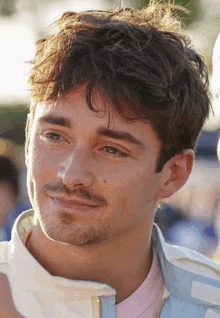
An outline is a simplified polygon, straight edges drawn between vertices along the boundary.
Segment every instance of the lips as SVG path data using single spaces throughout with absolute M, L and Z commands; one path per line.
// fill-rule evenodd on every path
M 71 200 L 64 197 L 55 196 L 51 197 L 50 195 L 51 198 L 54 202 L 59 204 L 67 208 L 77 208 L 81 209 L 90 208 L 96 208 L 100 206 L 101 205 L 96 204 L 92 204 L 84 201 L 72 199 Z

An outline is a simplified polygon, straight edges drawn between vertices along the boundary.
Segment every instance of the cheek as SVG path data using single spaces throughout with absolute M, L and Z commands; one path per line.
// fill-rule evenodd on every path
M 120 190 L 125 201 L 124 204 L 128 207 L 132 209 L 136 209 L 140 211 L 143 210 L 150 209 L 151 205 L 154 206 L 156 199 L 156 195 L 158 188 L 158 178 L 154 171 L 145 170 L 137 169 L 130 174 L 128 179 L 121 183 L 121 187 L 117 189 L 116 188 L 117 194 Z
M 148 192 L 153 192 L 154 187 L 153 185 L 155 178 L 155 173 L 153 168 L 146 167 L 146 163 L 139 164 L 125 165 L 118 168 L 118 167 L 110 171 L 109 169 L 105 169 L 101 172 L 100 167 L 97 171 L 97 176 L 102 177 L 100 181 L 104 188 L 103 189 L 108 197 L 111 193 L 113 199 L 118 197 L 120 192 L 120 197 L 130 197 L 132 194 L 132 200 L 134 195 L 147 196 Z
M 27 184 L 29 196 L 33 199 L 37 194 L 41 187 L 46 181 L 44 180 L 48 180 L 52 177 L 51 171 L 54 167 L 54 163 L 47 159 L 47 157 L 45 154 L 44 150 L 39 147 L 36 142 L 32 142 L 29 147 L 27 155 L 26 164 L 27 162 Z
M 52 170 L 54 170 L 57 160 L 58 162 L 59 156 L 54 155 L 51 159 L 51 156 L 48 156 L 48 152 L 46 148 L 42 146 L 41 142 L 35 138 L 30 146 L 30 150 L 28 158 L 28 168 L 31 172 L 32 176 L 38 176 L 43 177 L 49 175 Z
M 139 203 L 140 197 L 142 200 L 146 197 L 147 193 L 146 188 L 147 190 L 148 183 L 141 179 L 140 175 L 137 174 L 130 171 L 128 174 L 127 170 L 124 174 L 122 172 L 115 174 L 112 173 L 109 178 L 103 178 L 102 181 L 103 188 L 101 190 L 109 203 L 114 206 L 118 208 L 127 209 L 133 209 L 136 204 Z

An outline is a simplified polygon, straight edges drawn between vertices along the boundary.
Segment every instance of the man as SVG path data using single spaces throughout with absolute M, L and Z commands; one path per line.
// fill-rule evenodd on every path
M 217 293 L 220 286 L 220 266 L 198 253 L 182 248 L 167 246 L 157 226 L 153 226 L 154 215 L 158 203 L 175 192 L 184 185 L 192 169 L 194 158 L 193 148 L 209 109 L 204 66 L 198 54 L 192 50 L 183 36 L 177 34 L 179 24 L 171 15 L 172 5 L 152 3 L 141 12 L 130 9 L 118 9 L 106 11 L 68 12 L 58 21 L 58 31 L 39 41 L 33 68 L 30 78 L 32 98 L 27 128 L 26 161 L 28 172 L 28 189 L 33 209 L 23 213 L 16 222 L 10 243 L 0 245 L 1 283 L 7 290 L 2 295 L 2 311 L 27 317 L 120 317 L 220 317 L 219 298 Z

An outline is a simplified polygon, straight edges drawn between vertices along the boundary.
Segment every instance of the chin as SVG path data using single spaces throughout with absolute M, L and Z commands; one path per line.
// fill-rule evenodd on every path
M 108 239 L 108 235 L 107 231 L 99 230 L 98 230 L 91 226 L 85 225 L 72 226 L 69 224 L 63 224 L 50 226 L 46 226 L 44 223 L 43 230 L 44 234 L 50 239 L 57 242 L 70 245 L 79 246 L 92 245 L 100 243 L 107 240 Z

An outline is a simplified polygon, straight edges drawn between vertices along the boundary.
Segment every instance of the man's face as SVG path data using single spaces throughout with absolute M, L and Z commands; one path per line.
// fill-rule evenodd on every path
M 109 116 L 102 111 L 95 113 L 88 108 L 85 98 L 85 87 L 82 86 L 71 91 L 66 97 L 52 105 L 38 105 L 36 111 L 28 138 L 27 149 L 28 189 L 30 197 L 35 213 L 35 222 L 40 225 L 44 233 L 51 239 L 65 243 L 80 245 L 95 243 L 105 240 L 111 240 L 113 237 L 127 235 L 130 230 L 134 232 L 151 230 L 156 205 L 161 182 L 161 173 L 156 173 L 156 164 L 160 148 L 160 141 L 149 123 L 137 122 L 130 123 L 115 114 L 109 125 Z M 103 109 L 104 103 L 101 95 L 96 92 L 95 103 L 98 110 Z

